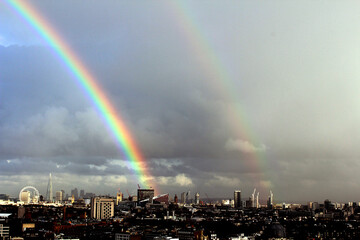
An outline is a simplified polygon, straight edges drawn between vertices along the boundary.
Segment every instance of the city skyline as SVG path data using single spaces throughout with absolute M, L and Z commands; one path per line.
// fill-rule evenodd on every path
M 359 53 L 357 49 L 360 33 L 354 26 L 358 19 L 357 3 L 326 3 L 306 1 L 299 3 L 272 1 L 265 3 L 258 1 L 201 2 L 185 1 L 124 1 L 90 2 L 85 6 L 79 2 L 68 0 L 60 2 L 27 1 L 68 44 L 91 73 L 125 123 L 146 161 L 139 171 L 126 160 L 123 147 L 114 138 L 113 133 L 85 91 L 77 83 L 70 71 L 59 59 L 47 42 L 6 2 L 0 3 L 0 70 L 2 74 L 0 88 L 0 193 L 17 194 L 22 187 L 32 185 L 46 193 L 49 171 L 52 175 L 52 192 L 79 187 L 98 194 L 116 193 L 118 188 L 136 190 L 143 180 L 156 183 L 159 193 L 180 194 L 187 191 L 205 193 L 212 197 L 233 196 L 235 188 L 242 191 L 241 196 L 250 196 L 255 187 L 260 194 L 260 199 L 267 200 L 265 194 L 272 190 L 277 198 L 282 200 L 321 201 L 328 198 L 334 201 L 359 201 L 360 193 L 354 191 L 360 178 L 355 171 L 359 165 L 360 152 L 357 147 L 360 142 L 357 131 L 360 127 L 358 101 Z

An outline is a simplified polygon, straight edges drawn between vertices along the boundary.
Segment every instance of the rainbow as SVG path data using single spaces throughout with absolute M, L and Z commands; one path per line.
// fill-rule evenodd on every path
M 94 77 L 79 59 L 74 52 L 48 22 L 33 8 L 25 1 L 7 0 L 8 4 L 30 25 L 37 31 L 44 40 L 48 43 L 59 58 L 71 72 L 74 77 L 85 91 L 91 100 L 93 104 L 104 120 L 108 128 L 111 132 L 116 141 L 116 143 L 120 148 L 124 154 L 138 178 L 142 187 L 146 188 L 150 187 L 149 182 L 152 177 L 149 173 L 147 165 L 128 128 L 107 97 L 105 93 L 100 87 Z M 151 188 L 157 189 L 152 182 Z
M 234 90 L 231 76 L 211 45 L 205 34 L 204 29 L 198 23 L 188 4 L 188 1 L 167 1 L 169 12 L 178 26 L 177 26 L 190 49 L 188 50 L 198 59 L 196 59 L 202 70 L 207 76 L 207 80 L 213 87 L 215 92 L 225 99 L 234 104 L 234 106 L 228 106 L 226 110 L 230 120 L 229 125 L 236 130 L 235 137 L 259 146 L 251 131 L 250 125 L 246 120 L 246 115 L 241 105 L 237 94 Z M 246 159 L 246 164 L 251 170 L 254 183 L 257 182 L 256 187 L 262 191 L 268 190 L 269 186 L 271 183 L 269 179 L 266 175 L 266 165 L 264 151 L 254 151 L 256 152 L 243 154 Z

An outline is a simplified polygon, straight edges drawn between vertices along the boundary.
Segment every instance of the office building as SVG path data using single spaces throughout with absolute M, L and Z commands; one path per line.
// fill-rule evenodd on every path
M 235 190 L 234 193 L 234 207 L 236 208 L 240 208 L 242 207 L 241 194 L 241 190 Z
M 116 203 L 116 205 L 119 205 L 119 202 L 123 201 L 123 196 L 122 192 L 118 191 L 120 192 L 117 192 Z
M 108 219 L 114 216 L 114 200 L 113 198 L 105 197 L 93 197 L 91 200 L 91 217 L 97 219 Z
M 189 199 L 191 192 L 190 194 L 190 189 L 186 194 L 186 202 L 187 204 L 191 203 L 191 200 Z
M 81 190 L 80 191 L 80 196 L 79 197 L 83 199 L 85 195 L 85 191 L 83 189 Z
M 50 172 L 49 176 L 48 187 L 47 186 L 46 200 L 50 202 L 53 202 L 53 196 L 52 181 L 52 176 Z
M 63 200 L 63 192 L 61 191 L 57 191 L 55 197 L 56 202 L 62 202 Z
M 273 194 L 271 190 L 270 189 L 270 194 L 267 204 L 268 208 L 272 208 L 273 206 Z
M 200 197 L 199 193 L 196 193 L 195 196 L 195 204 L 199 204 L 200 202 Z
M 71 192 L 71 197 L 73 197 L 76 201 L 78 198 L 78 189 L 76 188 L 74 189 L 72 189 Z
M 154 196 L 154 189 L 138 189 L 137 192 L 137 201 L 139 202 L 144 200 L 149 199 L 149 203 L 150 201 L 151 203 Z
M 181 195 L 180 203 L 184 204 L 185 202 L 185 192 L 182 192 Z

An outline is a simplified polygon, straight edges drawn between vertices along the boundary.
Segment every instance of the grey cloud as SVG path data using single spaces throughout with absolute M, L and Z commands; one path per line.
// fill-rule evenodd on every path
M 357 179 L 353 166 L 357 166 L 360 122 L 358 94 L 358 55 L 356 51 L 360 36 L 353 24 L 360 19 L 355 7 L 350 4 L 304 2 L 300 4 L 278 1 L 272 1 L 263 5 L 253 2 L 224 2 L 210 1 L 205 7 L 201 2 L 185 1 L 182 5 L 198 28 L 200 35 L 188 37 L 175 10 L 164 2 L 147 2 L 140 7 L 137 1 L 105 2 L 90 1 L 87 5 L 74 1 L 46 2 L 30 1 L 62 35 L 94 75 L 132 133 L 147 162 L 154 177 L 163 180 L 162 191 L 184 191 L 185 187 L 166 186 L 165 182 L 177 176 L 185 176 L 193 182 L 192 190 L 202 189 L 212 196 L 230 196 L 236 185 L 246 193 L 254 187 L 263 189 L 261 195 L 266 196 L 266 188 L 272 187 L 279 200 L 291 195 L 299 199 L 336 197 L 331 192 L 340 191 L 345 198 L 357 198 L 351 187 Z M 13 180 L 19 186 L 33 177 L 33 183 L 42 183 L 50 171 L 58 175 L 57 181 L 67 188 L 72 187 L 72 178 L 96 192 L 84 179 L 97 178 L 107 192 L 116 187 L 109 182 L 117 176 L 121 177 L 118 184 L 130 189 L 136 186 L 136 177 L 126 164 L 122 151 L 118 148 L 106 126 L 81 87 L 46 43 L 5 6 L 1 3 L 0 40 L 0 119 L 0 171 L 4 177 L 0 178 L 2 184 Z M 211 75 L 215 68 L 225 74 L 219 77 Z M 218 65 L 208 64 L 213 53 Z M 298 194 L 298 188 L 305 189 L 308 194 Z M 216 192 L 208 183 L 218 186 Z M 17 174 L 20 180 L 15 180 L 12 174 Z M 202 44 L 208 48 L 201 52 Z
M 262 152 L 266 151 L 268 147 L 263 144 L 256 146 L 251 143 L 248 141 L 241 139 L 228 139 L 225 144 L 225 149 L 231 151 L 238 151 L 247 153 Z

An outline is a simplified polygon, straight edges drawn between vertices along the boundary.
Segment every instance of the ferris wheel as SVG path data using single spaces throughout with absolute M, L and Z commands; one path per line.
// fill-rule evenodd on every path
M 37 203 L 39 202 L 39 198 L 40 196 L 39 192 L 35 187 L 31 186 L 27 186 L 23 188 L 22 188 L 19 194 L 19 200 L 25 203 Z

